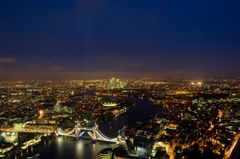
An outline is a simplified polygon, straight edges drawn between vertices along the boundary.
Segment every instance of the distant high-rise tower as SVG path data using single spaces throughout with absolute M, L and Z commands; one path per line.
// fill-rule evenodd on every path
M 113 77 L 113 78 L 110 79 L 106 84 L 106 88 L 109 89 L 122 89 L 126 87 L 126 82 L 123 81 L 119 79 L 117 79 Z

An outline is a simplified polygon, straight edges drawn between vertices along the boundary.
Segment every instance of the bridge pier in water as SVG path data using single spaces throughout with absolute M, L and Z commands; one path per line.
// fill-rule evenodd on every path
M 59 128 L 58 130 L 57 128 L 56 135 L 59 136 L 66 136 L 79 138 L 83 137 L 83 135 L 87 133 L 91 138 L 93 141 L 106 142 L 115 143 L 117 148 L 117 146 L 122 146 L 127 151 L 130 156 L 137 156 L 137 154 L 135 153 L 130 153 L 126 140 L 119 135 L 118 137 L 114 138 L 110 138 L 106 136 L 99 130 L 97 126 L 93 127 L 86 127 L 76 126 L 74 129 L 68 132 L 65 132 Z
M 94 141 L 99 141 L 115 143 L 125 142 L 125 140 L 120 136 L 119 136 L 115 138 L 110 138 L 106 136 L 99 130 L 97 125 L 93 127 L 81 127 L 80 125 L 76 125 L 74 129 L 68 132 L 64 132 L 62 129 L 58 128 L 55 133 L 57 134 L 55 135 L 62 136 L 77 137 L 81 137 L 85 134 L 87 133 L 91 138 Z

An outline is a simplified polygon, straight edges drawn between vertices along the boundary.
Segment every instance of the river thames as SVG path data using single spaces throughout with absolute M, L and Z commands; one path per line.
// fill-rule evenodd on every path
M 99 152 L 105 148 L 111 147 L 114 145 L 110 143 L 101 142 L 97 142 L 93 144 L 90 140 L 82 140 L 71 138 L 61 137 L 57 137 L 54 141 L 42 144 L 28 151 L 27 156 L 32 156 L 39 153 L 39 159 L 44 159 L 48 158 L 55 159 L 94 159 Z M 99 129 L 107 136 L 112 137 L 116 137 L 118 134 L 118 130 L 122 129 L 124 125 L 125 126 L 133 126 L 137 122 L 143 122 L 149 120 L 153 116 L 158 113 L 162 113 L 162 107 L 154 105 L 147 101 L 143 100 L 132 109 L 123 114 L 108 121 L 98 123 L 99 125 Z

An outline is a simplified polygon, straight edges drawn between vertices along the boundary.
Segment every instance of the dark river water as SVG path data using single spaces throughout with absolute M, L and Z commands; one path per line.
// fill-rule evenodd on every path
M 100 142 L 93 144 L 88 140 L 83 140 L 73 139 L 62 137 L 57 137 L 56 140 L 36 147 L 28 152 L 28 156 L 36 154 L 40 154 L 39 158 L 42 159 L 94 159 L 98 152 L 105 148 L 113 146 L 113 144 Z M 154 105 L 146 101 L 143 101 L 137 105 L 137 106 L 125 113 L 109 121 L 99 123 L 99 128 L 106 136 L 113 137 L 117 137 L 118 133 L 118 130 L 122 129 L 124 125 L 129 126 L 134 125 L 137 121 L 141 122 L 146 121 L 152 116 L 157 113 L 161 113 L 162 110 L 160 106 Z

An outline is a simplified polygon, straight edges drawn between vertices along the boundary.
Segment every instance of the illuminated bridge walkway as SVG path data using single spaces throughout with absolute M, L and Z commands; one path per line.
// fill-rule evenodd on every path
M 75 137 L 79 137 L 81 138 L 84 134 L 88 134 L 94 141 L 101 141 L 114 143 L 118 144 L 123 143 L 125 143 L 125 140 L 120 136 L 119 136 L 115 138 L 110 138 L 106 136 L 99 130 L 97 125 L 96 125 L 93 127 L 83 127 L 79 125 L 76 125 L 72 130 L 68 132 L 64 132 L 61 128 L 58 128 L 56 131 L 56 135 L 63 136 Z

